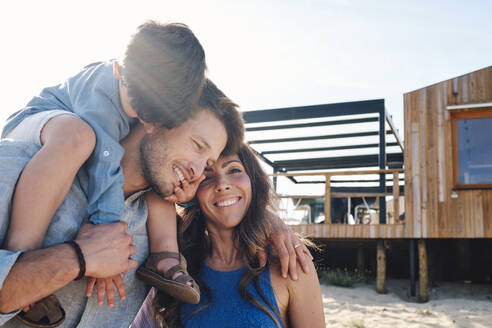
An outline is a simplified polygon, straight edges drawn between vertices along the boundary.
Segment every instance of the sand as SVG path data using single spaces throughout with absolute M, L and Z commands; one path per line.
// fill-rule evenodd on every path
M 389 327 L 393 328 L 404 327 L 469 327 L 478 328 L 492 327 L 492 285 L 484 285 L 464 283 L 452 283 L 448 282 L 435 284 L 430 290 L 430 300 L 426 303 L 417 303 L 416 298 L 409 297 L 410 282 L 406 280 L 388 280 L 387 284 L 388 294 L 377 294 L 375 290 L 375 283 L 359 285 L 353 288 L 346 288 L 322 285 L 323 298 L 326 323 L 326 327 L 351 327 L 356 328 Z

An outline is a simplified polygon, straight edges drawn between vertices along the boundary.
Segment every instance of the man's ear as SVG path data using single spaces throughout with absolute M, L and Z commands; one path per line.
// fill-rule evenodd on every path
M 143 126 L 146 133 L 147 134 L 151 134 L 155 131 L 156 127 L 154 124 L 145 122 L 139 118 L 140 121 Z
M 120 74 L 120 67 L 117 61 L 114 61 L 113 64 L 113 74 L 117 80 L 120 80 L 121 75 Z

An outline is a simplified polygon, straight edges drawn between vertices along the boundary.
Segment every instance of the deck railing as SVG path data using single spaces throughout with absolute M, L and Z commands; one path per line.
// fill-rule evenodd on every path
M 399 223 L 400 210 L 399 205 L 400 190 L 399 185 L 399 174 L 405 171 L 402 169 L 386 169 L 384 170 L 361 170 L 357 171 L 317 172 L 291 173 L 281 173 L 269 174 L 269 176 L 274 177 L 284 176 L 287 177 L 312 176 L 318 176 L 325 177 L 324 208 L 325 224 L 331 224 L 331 198 L 335 193 L 331 193 L 331 178 L 337 176 L 363 175 L 386 174 L 393 174 L 393 193 L 381 192 L 358 192 L 350 193 L 352 192 L 336 193 L 336 196 L 341 197 L 378 197 L 393 196 L 393 217 L 395 221 L 394 223 Z M 304 197 L 302 196 L 288 196 L 295 198 Z

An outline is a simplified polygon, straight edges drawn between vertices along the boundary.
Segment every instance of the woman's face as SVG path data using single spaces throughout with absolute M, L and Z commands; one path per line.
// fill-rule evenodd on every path
M 212 167 L 205 169 L 204 173 L 206 178 L 201 184 L 197 192 L 197 198 L 203 212 L 208 219 L 207 223 L 216 227 L 229 229 L 238 225 L 242 220 L 250 205 L 252 192 L 250 179 L 246 172 L 242 163 L 237 155 L 220 157 Z

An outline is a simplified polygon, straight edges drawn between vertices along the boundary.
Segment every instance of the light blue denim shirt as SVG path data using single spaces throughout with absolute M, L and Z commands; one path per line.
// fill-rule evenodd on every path
M 96 292 L 88 299 L 85 295 L 86 279 L 72 282 L 55 293 L 66 311 L 66 318 L 61 327 L 70 327 L 91 328 L 95 327 L 128 328 L 145 298 L 147 290 L 144 284 L 136 279 L 135 270 L 131 270 L 125 274 L 123 278 L 127 297 L 123 302 L 116 298 L 115 306 L 110 309 L 106 305 L 98 306 Z M 81 170 L 76 177 L 67 197 L 55 214 L 46 235 L 43 246 L 47 247 L 74 239 L 81 225 L 88 223 L 87 198 L 88 179 L 87 172 Z M 9 222 L 11 206 L 11 201 L 17 180 L 22 170 L 31 158 L 39 149 L 37 145 L 16 141 L 0 140 L 0 245 L 3 243 Z M 137 254 L 133 257 L 141 265 L 148 255 L 148 240 L 146 227 L 147 207 L 141 191 L 126 199 L 124 203 L 124 210 L 120 220 L 128 223 L 129 227 L 128 232 L 132 237 L 137 248 Z M 0 290 L 5 279 L 21 252 L 11 252 L 0 248 Z M 13 318 L 18 312 L 7 314 L 0 314 L 0 327 L 26 327 Z
M 73 112 L 88 123 L 93 128 L 97 139 L 94 151 L 84 166 L 88 173 L 88 206 L 91 222 L 98 224 L 119 221 L 123 210 L 124 195 L 122 190 L 123 176 L 120 164 L 124 151 L 118 142 L 129 134 L 131 126 L 136 120 L 128 117 L 124 111 L 120 102 L 118 82 L 113 74 L 113 61 L 103 63 L 96 63 L 89 65 L 76 75 L 68 79 L 64 83 L 43 89 L 40 94 L 32 99 L 25 108 L 10 116 L 2 132 L 2 139 L 12 129 L 28 116 L 42 111 L 59 109 Z

